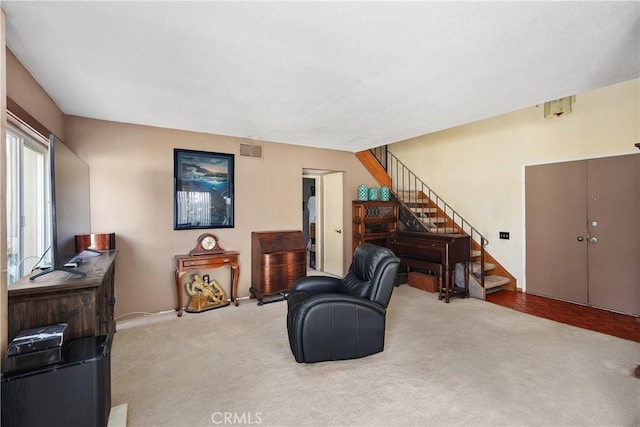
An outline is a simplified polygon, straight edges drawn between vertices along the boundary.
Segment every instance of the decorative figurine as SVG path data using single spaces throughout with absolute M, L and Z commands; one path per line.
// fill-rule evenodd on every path
M 216 281 L 209 282 L 209 275 L 204 276 L 206 280 L 202 279 L 199 274 L 194 274 L 192 277 L 193 281 L 185 285 L 187 292 L 190 296 L 190 301 L 185 311 L 196 313 L 225 306 L 229 304 L 227 300 L 227 296 Z

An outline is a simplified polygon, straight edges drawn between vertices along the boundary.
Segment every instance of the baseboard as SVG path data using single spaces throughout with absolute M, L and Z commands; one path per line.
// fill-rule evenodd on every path
M 128 404 L 126 403 L 111 408 L 107 426 L 110 427 L 127 427 L 127 420 Z

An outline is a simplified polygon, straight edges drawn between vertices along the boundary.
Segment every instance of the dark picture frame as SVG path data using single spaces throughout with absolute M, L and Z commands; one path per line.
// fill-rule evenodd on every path
M 234 154 L 178 149 L 174 149 L 174 230 L 221 228 L 234 228 Z

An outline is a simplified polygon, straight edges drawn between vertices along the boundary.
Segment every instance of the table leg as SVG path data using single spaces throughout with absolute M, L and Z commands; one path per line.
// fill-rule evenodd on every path
M 176 283 L 178 299 L 178 304 L 176 308 L 178 318 L 179 317 L 181 317 L 183 313 L 183 296 L 181 282 L 183 276 L 185 272 L 180 272 L 177 268 L 176 271 Z
M 231 280 L 232 284 L 231 289 L 231 300 L 234 305 L 237 306 L 239 305 L 237 298 L 239 275 L 239 268 L 238 264 L 230 265 L 231 269 Z

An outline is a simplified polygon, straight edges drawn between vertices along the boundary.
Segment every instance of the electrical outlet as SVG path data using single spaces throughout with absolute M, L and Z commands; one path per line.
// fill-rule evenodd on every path
M 502 239 L 507 239 L 507 241 L 510 237 L 510 233 L 508 232 L 499 232 L 499 238 Z

